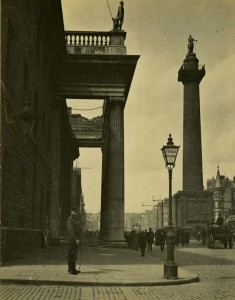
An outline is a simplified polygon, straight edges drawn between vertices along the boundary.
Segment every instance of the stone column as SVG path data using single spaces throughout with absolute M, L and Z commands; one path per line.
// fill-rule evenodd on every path
M 205 66 L 198 66 L 199 61 L 197 58 L 195 53 L 189 53 L 186 57 L 178 73 L 178 81 L 182 82 L 184 86 L 183 136 L 183 191 L 178 191 L 175 195 L 175 200 L 177 204 L 176 209 L 176 224 L 180 227 L 187 225 L 191 227 L 195 230 L 198 225 L 206 225 L 206 220 L 203 219 L 202 212 L 206 212 L 209 217 L 211 214 L 211 205 L 212 193 L 203 190 L 202 156 L 201 133 L 200 106 L 199 84 L 205 75 Z
M 60 197 L 60 173 L 61 151 L 61 106 L 59 100 L 55 99 L 53 110 L 52 121 L 52 155 L 52 189 L 51 193 L 50 212 L 50 234 L 52 239 L 55 239 L 59 237 L 60 219 L 59 211 L 60 209 L 60 205 L 59 201 Z
M 181 81 L 184 85 L 184 96 L 183 129 L 183 190 L 203 190 L 202 158 L 201 133 L 200 106 L 199 85 L 201 81 L 205 74 L 205 67 L 199 68 L 198 65 L 198 60 L 195 54 L 189 54 L 186 58 L 178 74 L 178 81 Z
M 106 207 L 107 211 L 105 223 L 105 232 L 104 241 L 106 245 L 115 246 L 120 246 L 125 245 L 124 240 L 124 112 L 125 98 L 114 97 L 109 97 L 109 138 L 108 161 L 108 184 L 106 196 Z
M 107 211 L 107 200 L 108 180 L 108 141 L 107 132 L 105 132 L 105 134 L 102 149 L 102 174 L 101 193 L 101 207 L 100 224 L 100 228 L 101 238 L 103 239 L 105 236 L 106 229 Z M 106 131 L 107 129 L 108 128 L 103 129 Z

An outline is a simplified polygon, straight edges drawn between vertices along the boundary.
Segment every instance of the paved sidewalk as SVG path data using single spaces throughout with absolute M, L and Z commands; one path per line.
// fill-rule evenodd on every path
M 163 279 L 163 265 L 165 261 L 165 254 L 161 252 L 158 247 L 154 247 L 152 252 L 146 251 L 146 257 L 140 257 L 140 252 L 128 249 L 117 249 L 101 247 L 85 247 L 82 252 L 78 252 L 77 270 L 82 258 L 81 273 L 77 275 L 72 275 L 67 273 L 67 265 L 66 261 L 67 251 L 67 247 L 64 243 L 58 246 L 51 246 L 47 249 L 40 249 L 31 254 L 19 259 L 8 262 L 5 266 L 0 267 L 0 282 L 36 284 L 65 285 L 90 286 L 140 286 L 163 285 L 171 285 L 195 282 L 199 280 L 199 276 L 180 267 L 178 269 L 178 280 Z

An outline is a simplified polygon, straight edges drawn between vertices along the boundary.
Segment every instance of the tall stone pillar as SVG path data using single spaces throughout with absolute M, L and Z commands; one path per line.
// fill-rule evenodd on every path
M 178 73 L 178 81 L 182 82 L 184 86 L 183 125 L 183 191 L 178 191 L 174 196 L 175 203 L 174 208 L 175 226 L 180 227 L 189 226 L 196 230 L 203 226 L 205 226 L 212 215 L 212 193 L 203 190 L 202 156 L 201 133 L 200 106 L 199 85 L 205 74 L 205 66 L 199 67 L 197 58 L 195 53 L 188 53 Z
M 50 207 L 50 234 L 52 239 L 56 239 L 59 238 L 60 220 L 60 173 L 61 151 L 61 109 L 60 102 L 55 100 L 53 109 L 52 122 L 52 156 L 52 187 Z
M 108 180 L 106 188 L 105 198 L 105 225 L 102 225 L 105 227 L 103 241 L 108 246 L 121 246 L 125 245 L 124 240 L 124 112 L 125 98 L 111 97 L 109 100 L 109 131 L 109 144 L 107 157 L 108 159 Z
M 201 68 L 198 67 L 198 60 L 195 53 L 192 53 L 187 55 L 182 66 L 179 71 L 178 76 L 178 80 L 184 84 L 183 128 L 183 190 L 203 190 L 202 158 L 201 133 L 200 108 L 200 104 L 199 87 L 200 82 L 205 74 L 205 70 L 204 66 Z

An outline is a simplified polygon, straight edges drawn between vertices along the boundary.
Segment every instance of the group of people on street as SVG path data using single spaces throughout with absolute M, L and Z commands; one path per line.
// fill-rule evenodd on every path
M 207 228 L 203 226 L 199 232 L 197 239 L 200 240 L 203 245 L 205 245 L 207 240 L 208 230 L 210 230 L 212 228 L 219 228 L 219 227 L 224 225 L 224 221 L 222 216 L 219 213 L 217 220 L 216 218 L 216 222 L 213 218 L 207 225 Z
M 151 228 L 148 229 L 150 230 L 141 231 L 139 235 L 138 242 L 139 245 L 141 250 L 141 256 L 145 256 L 145 250 L 147 247 L 148 251 L 152 252 L 152 246 L 154 242 L 154 234 Z
M 142 230 L 136 231 L 138 230 L 133 230 L 130 232 L 125 232 L 124 236 L 126 240 L 127 244 L 130 249 L 138 251 L 139 248 L 141 251 L 141 256 L 145 256 L 145 251 L 147 250 L 150 252 L 152 252 L 153 243 L 154 244 L 161 247 L 161 251 L 164 251 L 165 241 L 165 231 L 163 230 L 158 230 L 154 233 L 151 227 L 147 230 Z
M 161 251 L 163 252 L 164 250 L 166 237 L 166 233 L 164 229 L 158 229 L 157 231 L 156 229 L 155 236 L 155 245 L 160 246 Z
M 81 235 L 85 227 L 85 221 L 79 213 L 76 207 L 71 208 L 71 213 L 67 220 L 67 231 L 68 251 L 67 255 L 68 265 L 68 273 L 76 275 L 81 271 L 76 269 L 76 261 L 79 248 L 81 244 Z M 166 231 L 163 229 L 157 229 L 155 233 L 153 231 L 151 227 L 150 229 L 141 231 L 139 227 L 139 230 L 133 230 L 130 232 L 125 232 L 124 236 L 126 240 L 127 244 L 130 249 L 137 250 L 137 252 L 140 247 L 142 257 L 145 256 L 146 249 L 151 253 L 153 244 L 160 247 L 161 251 L 164 251 L 166 240 Z M 188 247 L 190 239 L 190 235 L 189 231 L 185 228 L 179 228 L 175 231 L 176 235 L 175 244 L 176 247 L 180 245 Z M 208 225 L 209 227 L 214 225 L 219 226 L 223 226 L 223 219 L 220 213 L 216 221 L 212 220 Z M 203 230 L 202 236 L 204 243 L 206 239 L 206 230 Z
M 190 240 L 190 234 L 188 230 L 189 229 L 181 228 L 183 229 L 178 229 L 176 232 L 176 240 L 175 245 L 177 246 L 188 247 Z

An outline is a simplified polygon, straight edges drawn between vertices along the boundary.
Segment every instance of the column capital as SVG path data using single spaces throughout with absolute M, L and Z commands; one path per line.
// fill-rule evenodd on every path
M 126 98 L 124 97 L 108 97 L 108 103 L 111 105 L 116 105 L 114 104 L 121 105 L 123 107 L 125 106 L 126 102 Z
M 108 102 L 111 103 L 121 103 L 125 104 L 126 100 L 126 98 L 124 97 L 108 97 Z

